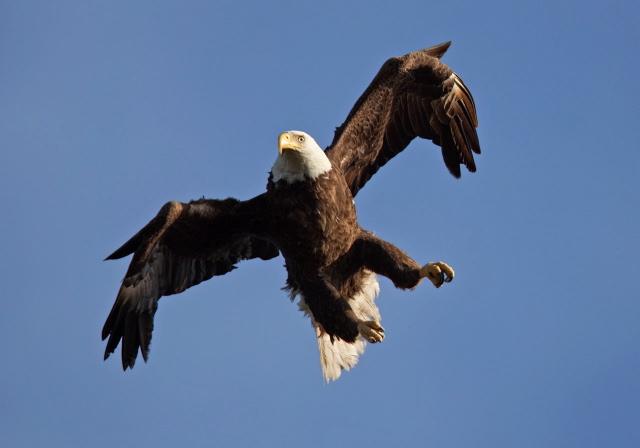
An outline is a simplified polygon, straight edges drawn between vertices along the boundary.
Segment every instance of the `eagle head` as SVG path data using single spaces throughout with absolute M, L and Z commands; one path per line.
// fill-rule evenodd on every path
M 331 164 L 324 152 L 310 135 L 300 131 L 288 131 L 279 135 L 278 140 L 278 148 L 279 154 L 272 168 L 273 181 L 285 180 L 290 183 L 307 180 L 315 180 L 321 175 L 331 170 Z

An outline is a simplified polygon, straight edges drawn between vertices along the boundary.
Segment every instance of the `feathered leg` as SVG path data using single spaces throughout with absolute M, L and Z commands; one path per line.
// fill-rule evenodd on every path
M 412 289 L 416 287 L 424 277 L 429 278 L 436 287 L 442 286 L 443 282 L 450 282 L 454 276 L 454 270 L 442 262 L 431 262 L 421 267 L 418 263 L 397 247 L 363 230 L 362 234 L 354 244 L 351 256 L 358 257 L 362 266 L 378 274 L 389 278 L 397 288 Z
M 312 314 L 314 319 L 332 339 L 336 337 L 350 343 L 355 341 L 358 335 L 357 325 L 359 321 L 353 310 L 346 299 L 341 296 L 339 292 L 327 279 L 320 275 L 312 278 L 301 276 L 296 276 L 295 280 L 308 309 Z
M 326 381 L 336 380 L 343 370 L 348 370 L 357 364 L 360 355 L 364 353 L 366 341 L 379 342 L 384 336 L 382 328 L 377 322 L 380 318 L 379 312 L 374 302 L 379 290 L 375 274 L 368 270 L 358 275 L 358 292 L 347 301 L 335 286 L 324 275 L 314 279 L 297 276 L 293 278 L 291 274 L 287 282 L 291 291 L 292 301 L 296 295 L 300 295 L 299 308 L 309 316 L 316 333 L 323 375 Z

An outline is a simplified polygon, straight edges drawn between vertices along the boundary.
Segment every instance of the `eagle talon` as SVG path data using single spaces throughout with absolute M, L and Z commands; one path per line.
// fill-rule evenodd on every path
M 433 283 L 436 288 L 438 288 L 442 286 L 444 282 L 448 283 L 452 281 L 454 277 L 454 272 L 452 268 L 446 264 L 442 262 L 430 262 L 423 266 L 420 270 L 420 274 L 422 278 L 428 278 Z
M 382 342 L 385 336 L 384 333 L 384 328 L 376 321 L 360 321 L 357 326 L 358 331 L 363 338 L 372 343 Z

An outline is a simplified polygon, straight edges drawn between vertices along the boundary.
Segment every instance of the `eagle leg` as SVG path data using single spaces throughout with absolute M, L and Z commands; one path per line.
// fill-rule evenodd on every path
M 384 329 L 379 322 L 374 320 L 370 321 L 360 321 L 357 326 L 359 333 L 368 341 L 372 343 L 382 342 L 385 336 Z
M 363 231 L 352 247 L 351 251 L 346 255 L 353 264 L 359 265 L 390 279 L 396 287 L 404 289 L 414 289 L 423 278 L 428 278 L 438 288 L 446 282 L 450 282 L 454 277 L 454 272 L 452 268 L 443 262 L 431 262 L 421 267 L 418 263 L 397 247 L 375 236 L 369 232 Z
M 441 262 L 430 262 L 423 266 L 420 270 L 420 274 L 422 278 L 429 278 L 437 289 L 442 286 L 444 282 L 451 282 L 454 277 L 454 270 L 449 266 L 445 263 Z
M 348 343 L 353 343 L 359 335 L 358 325 L 361 321 L 354 312 L 349 303 L 324 275 L 306 275 L 296 272 L 295 268 L 288 266 L 289 274 L 288 284 L 295 289 L 299 290 L 304 300 L 308 312 L 312 317 L 330 337 L 332 341 L 336 337 Z

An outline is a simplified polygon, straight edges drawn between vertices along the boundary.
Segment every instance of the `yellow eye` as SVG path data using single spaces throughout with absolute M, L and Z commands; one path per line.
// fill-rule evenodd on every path
M 305 141 L 305 137 L 303 136 L 299 136 L 298 139 L 299 142 L 302 143 Z

